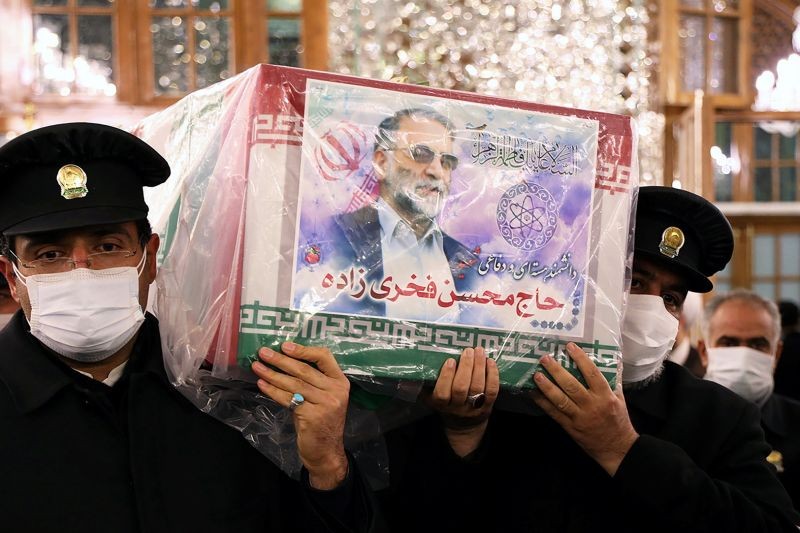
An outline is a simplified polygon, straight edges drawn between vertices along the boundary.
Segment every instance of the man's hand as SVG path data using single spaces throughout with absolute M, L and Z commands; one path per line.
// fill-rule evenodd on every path
M 625 456 L 639 436 L 633 427 L 628 414 L 620 381 L 613 392 L 608 383 L 586 353 L 573 343 L 567 343 L 567 352 L 577 365 L 587 384 L 588 390 L 550 356 L 543 357 L 541 363 L 554 379 L 555 385 L 541 372 L 534 373 L 534 381 L 539 389 L 532 394 L 536 404 L 558 423 L 609 475 L 613 476 Z
M 426 399 L 427 403 L 441 415 L 444 422 L 446 436 L 454 452 L 462 458 L 477 449 L 484 435 L 493 406 L 499 392 L 499 373 L 495 360 L 487 358 L 483 348 L 474 348 L 468 348 L 463 351 L 458 364 L 452 357 L 445 362 L 433 390 Z
M 270 366 L 255 361 L 251 368 L 259 378 L 257 385 L 262 392 L 284 407 L 289 407 L 294 393 L 300 393 L 306 400 L 294 409 L 293 414 L 297 437 L 297 444 L 300 457 L 309 474 L 309 480 L 312 487 L 323 490 L 329 490 L 338 486 L 346 477 L 348 469 L 348 460 L 344 450 L 343 435 L 349 395 L 350 383 L 327 348 L 306 347 L 285 341 L 282 345 L 283 354 L 264 348 L 259 349 L 259 358 Z M 282 373 L 268 366 L 279 369 Z

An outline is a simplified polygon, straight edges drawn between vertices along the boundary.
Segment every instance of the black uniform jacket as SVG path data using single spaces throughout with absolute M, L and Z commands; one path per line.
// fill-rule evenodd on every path
M 320 492 L 289 478 L 245 441 L 241 434 L 198 410 L 169 384 L 163 368 L 157 320 L 149 315 L 141 328 L 132 355 L 121 380 L 112 388 L 75 372 L 52 356 L 29 332 L 22 312 L 18 312 L 0 337 L 0 531 L 12 533 L 67 532 L 214 532 L 332 531 L 368 530 L 373 519 L 370 498 L 353 463 L 347 481 L 334 491 Z
M 774 452 L 770 462 L 775 466 L 778 472 L 778 477 L 792 498 L 795 508 L 800 508 L 800 403 L 790 398 L 777 394 L 772 394 L 765 404 L 761 407 L 762 427 L 765 433 L 766 440 Z
M 769 450 L 760 427 L 757 407 L 716 384 L 696 379 L 683 368 L 670 362 L 659 380 L 642 389 L 624 394 L 633 425 L 641 435 L 627 454 L 614 477 L 607 475 L 551 418 L 494 411 L 482 446 L 466 460 L 459 460 L 449 449 L 439 421 L 433 415 L 388 436 L 392 478 L 390 488 L 381 495 L 387 518 L 398 531 L 410 531 L 422 522 L 423 506 L 438 513 L 434 519 L 423 522 L 426 531 L 481 532 L 612 532 L 616 533 L 687 532 L 798 532 L 793 523 L 799 519 L 771 466 L 765 460 Z

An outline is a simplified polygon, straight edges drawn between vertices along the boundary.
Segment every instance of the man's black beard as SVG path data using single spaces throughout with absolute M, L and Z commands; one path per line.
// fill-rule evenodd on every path
M 640 390 L 657 381 L 661 378 L 665 366 L 662 360 L 662 364 L 656 369 L 654 373 L 647 377 L 641 380 L 635 382 L 629 383 L 623 383 L 623 392 L 630 391 Z

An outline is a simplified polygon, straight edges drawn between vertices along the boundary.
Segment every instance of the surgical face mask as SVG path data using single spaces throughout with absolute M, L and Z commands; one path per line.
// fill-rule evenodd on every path
M 10 321 L 13 315 L 13 313 L 6 314 L 4 313 L 0 315 L 0 330 L 2 330 Z
M 708 367 L 704 378 L 720 384 L 746 399 L 759 405 L 763 405 L 773 391 L 774 385 L 773 371 L 774 359 L 772 355 L 743 346 L 735 347 L 711 347 L 707 349 L 708 357 Z
M 622 328 L 622 337 L 623 383 L 633 383 L 641 381 L 651 376 L 660 368 L 675 342 L 680 322 L 666 310 L 661 296 L 630 294 L 626 308 Z
M 69 359 L 83 363 L 89 363 L 101 361 L 113 355 L 135 335 L 144 320 L 144 316 L 139 301 L 139 276 L 146 258 L 146 249 L 137 267 L 120 267 L 97 270 L 82 268 L 59 273 L 22 276 L 15 266 L 13 271 L 26 286 L 31 307 L 30 326 L 31 334 L 53 351 Z

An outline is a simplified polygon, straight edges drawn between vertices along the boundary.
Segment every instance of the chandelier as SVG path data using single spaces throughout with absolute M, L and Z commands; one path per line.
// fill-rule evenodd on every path
M 786 58 L 779 60 L 777 66 L 777 76 L 771 71 L 763 71 L 756 80 L 757 97 L 753 106 L 754 111 L 800 111 L 800 55 L 793 53 Z M 788 137 L 795 136 L 800 129 L 800 121 L 786 121 L 774 120 L 759 122 L 759 127 L 770 133 L 779 133 Z M 794 31 L 792 40 L 795 51 L 800 52 L 800 7 L 794 10 L 793 19 L 797 26 Z

